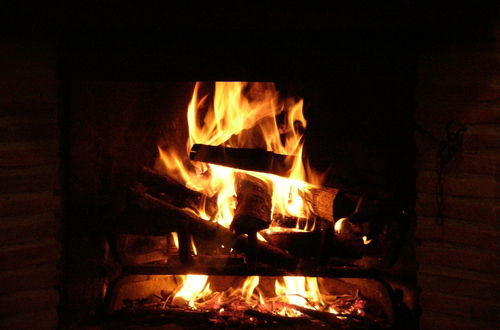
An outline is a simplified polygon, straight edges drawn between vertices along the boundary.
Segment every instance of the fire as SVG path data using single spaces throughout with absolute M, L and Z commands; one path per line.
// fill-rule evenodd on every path
M 218 222 L 228 228 L 233 218 L 236 206 L 235 189 L 235 173 L 242 171 L 265 181 L 272 189 L 272 212 L 299 218 L 308 218 L 309 211 L 302 197 L 309 184 L 320 184 L 321 176 L 313 172 L 303 160 L 303 134 L 307 124 L 303 112 L 303 101 L 290 98 L 282 100 L 273 83 L 216 82 L 212 102 L 209 95 L 200 96 L 201 83 L 196 83 L 187 111 L 187 117 L 189 134 L 185 150 L 177 150 L 172 147 L 165 149 L 159 148 L 160 160 L 159 169 L 193 190 L 199 191 L 209 198 L 215 197 L 217 201 L 217 212 L 211 215 L 205 208 L 205 201 L 201 201 L 197 211 L 200 217 Z M 189 161 L 187 156 L 194 144 L 200 144 L 238 148 L 257 148 L 289 156 L 287 160 L 293 163 L 288 177 L 279 177 L 275 175 L 240 170 L 217 165 Z
M 371 243 L 373 241 L 366 236 L 363 236 L 362 239 L 364 244 L 367 245 Z
M 271 305 L 274 313 L 284 316 L 298 316 L 302 314 L 292 306 L 298 306 L 310 309 L 322 309 L 325 305 L 323 298 L 318 285 L 317 278 L 313 277 L 293 276 L 286 276 L 275 281 L 275 297 L 265 297 L 261 294 L 258 295 L 258 300 L 255 294 L 256 289 L 259 284 L 260 276 L 249 276 L 245 280 L 240 288 L 236 289 L 232 288 L 226 292 L 228 296 L 238 296 L 252 307 L 256 307 L 267 311 Z M 208 276 L 204 275 L 186 275 L 181 276 L 182 284 L 172 300 L 177 304 L 185 304 L 194 309 L 199 309 L 207 306 L 203 303 L 195 303 L 212 294 L 208 280 Z M 329 306 L 329 313 L 337 313 L 333 307 Z M 219 304 L 224 299 L 216 299 Z
M 305 309 L 338 315 L 343 318 L 346 314 L 364 314 L 364 302 L 362 298 L 348 295 L 338 296 L 325 294 L 320 290 L 317 277 L 285 276 L 275 280 L 274 292 L 269 292 L 265 284 L 270 284 L 268 280 L 261 283 L 259 276 L 248 276 L 239 287 L 231 287 L 219 292 L 213 291 L 210 287 L 209 277 L 205 275 L 181 275 L 182 284 L 175 291 L 172 301 L 173 306 L 182 307 L 187 307 L 194 310 L 234 313 L 252 309 L 265 313 L 291 317 L 303 316 Z M 261 284 L 265 286 L 260 288 Z
M 334 225 L 334 229 L 336 233 L 340 233 L 343 230 L 344 224 L 347 220 L 346 218 L 342 218 L 338 220 L 337 220 Z
M 275 291 L 277 295 L 283 297 L 284 302 L 298 306 L 313 309 L 319 309 L 323 304 L 322 297 L 318 286 L 317 279 L 313 277 L 293 276 L 286 276 L 281 279 L 284 281 L 284 285 L 280 283 L 280 281 L 276 280 L 275 285 Z M 277 313 L 284 316 L 296 316 L 302 314 L 292 308 L 284 307 Z
M 255 289 L 259 283 L 260 276 L 249 276 L 247 278 L 243 284 L 242 289 L 242 296 L 248 301 L 250 300 L 253 295 Z
M 195 308 L 195 301 L 204 297 L 211 293 L 210 284 L 207 284 L 208 276 L 204 275 L 187 275 L 185 276 L 181 276 L 183 283 L 179 291 L 175 294 L 174 298 L 174 302 L 178 302 L 181 300 L 187 303 L 190 307 Z
M 190 189 L 202 192 L 208 198 L 217 198 L 217 210 L 213 215 L 205 207 L 206 200 L 202 200 L 197 210 L 199 216 L 207 220 L 216 221 L 227 228 L 231 224 L 236 207 L 235 174 L 241 171 L 265 181 L 272 192 L 272 213 L 301 218 L 309 218 L 309 211 L 306 204 L 302 198 L 311 184 L 320 184 L 320 176 L 313 172 L 303 160 L 303 136 L 307 123 L 303 114 L 303 101 L 294 99 L 281 99 L 273 83 L 216 82 L 212 102 L 209 95 L 200 96 L 201 83 L 196 83 L 187 111 L 189 134 L 185 149 L 179 150 L 172 147 L 165 149 L 159 148 L 160 162 L 158 168 Z M 275 281 L 275 295 L 266 298 L 259 289 L 259 276 L 249 276 L 239 288 L 233 288 L 214 297 L 208 282 L 208 276 L 202 275 L 181 275 L 182 284 L 172 300 L 177 304 L 186 304 L 193 309 L 203 309 L 210 305 L 216 309 L 224 310 L 224 296 L 239 297 L 244 305 L 287 316 L 302 315 L 290 306 L 298 306 L 311 309 L 326 308 L 316 278 L 306 277 L 284 277 Z M 282 177 L 270 174 L 247 171 L 211 164 L 190 161 L 187 156 L 194 144 L 200 144 L 238 148 L 257 148 L 287 156 L 286 161 L 292 162 L 288 177 Z M 178 238 L 174 234 L 173 239 L 178 247 Z M 307 229 L 312 231 L 315 222 Z M 281 230 L 271 226 L 271 230 Z M 192 248 L 196 251 L 193 241 Z

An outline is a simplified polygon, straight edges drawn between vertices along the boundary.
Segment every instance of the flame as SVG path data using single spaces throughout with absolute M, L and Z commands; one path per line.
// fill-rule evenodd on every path
M 167 307 L 182 308 L 188 307 L 194 310 L 222 313 L 226 311 L 231 315 L 236 316 L 249 309 L 254 309 L 263 313 L 286 316 L 302 316 L 305 308 L 318 311 L 344 315 L 348 314 L 365 315 L 364 311 L 366 303 L 361 296 L 347 294 L 338 296 L 320 292 L 317 277 L 286 276 L 275 279 L 275 290 L 273 294 L 270 281 L 265 279 L 261 282 L 260 276 L 249 276 L 237 286 L 225 288 L 219 291 L 210 289 L 210 277 L 205 275 L 173 275 L 177 282 L 180 278 L 181 282 L 174 291 L 173 298 L 164 303 L 163 308 Z M 214 287 L 221 286 L 220 278 Z M 341 319 L 345 316 L 337 316 Z
M 197 255 L 198 254 L 197 249 L 193 238 L 191 235 L 190 239 L 191 247 L 194 255 Z
M 275 294 L 283 297 L 285 302 L 291 304 L 311 309 L 317 309 L 324 304 L 317 282 L 317 278 L 313 277 L 293 276 L 285 276 L 282 278 L 284 282 L 282 285 L 279 280 L 276 280 L 275 285 Z M 302 313 L 290 308 L 284 307 L 277 312 L 284 316 L 296 316 Z
M 338 220 L 337 220 L 334 225 L 334 230 L 336 233 L 340 233 L 342 230 L 344 226 L 344 222 L 348 221 L 347 220 L 347 218 L 342 218 Z
M 174 245 L 178 250 L 179 248 L 179 242 L 178 233 L 176 232 L 171 232 L 170 234 L 172 238 Z M 194 255 L 198 255 L 197 250 L 195 242 L 192 236 L 190 238 L 190 244 Z
M 250 300 L 253 294 L 256 287 L 258 286 L 259 282 L 259 276 L 249 276 L 247 278 L 243 284 L 242 289 L 242 296 L 248 301 Z
M 362 238 L 364 245 L 367 245 L 371 243 L 372 241 L 372 239 L 368 239 L 368 238 L 367 236 L 363 236 Z
M 181 278 L 183 282 L 182 286 L 179 291 L 175 294 L 174 299 L 175 302 L 183 301 L 187 303 L 190 307 L 195 308 L 195 301 L 204 297 L 208 295 L 212 292 L 210 289 L 210 285 L 211 284 L 207 283 L 208 277 L 207 275 L 182 275 Z
M 199 191 L 209 198 L 217 197 L 217 211 L 213 215 L 205 209 L 205 200 L 201 201 L 197 211 L 200 217 L 218 222 L 225 227 L 229 227 L 236 207 L 235 173 L 241 171 L 265 181 L 272 189 L 272 214 L 276 213 L 306 219 L 310 213 L 302 197 L 306 188 L 312 184 L 320 184 L 321 176 L 311 170 L 307 163 L 303 161 L 303 133 L 307 123 L 303 114 L 303 101 L 290 98 L 282 100 L 273 83 L 216 82 L 212 102 L 209 95 L 199 96 L 202 83 L 196 83 L 187 111 L 187 117 L 189 134 L 185 150 L 177 150 L 172 147 L 159 149 L 159 169 L 193 190 Z M 191 162 L 187 156 L 194 144 L 201 144 L 241 148 L 258 148 L 289 156 L 286 160 L 293 161 L 289 176 L 285 178 L 270 174 L 246 171 L 200 162 Z
M 179 249 L 179 243 L 178 236 L 177 232 L 171 232 L 171 234 L 174 244 L 177 249 Z

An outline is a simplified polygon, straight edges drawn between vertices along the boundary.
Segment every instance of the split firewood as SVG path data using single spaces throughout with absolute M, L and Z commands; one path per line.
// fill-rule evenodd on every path
M 359 197 L 345 193 L 343 190 L 329 187 L 309 187 L 303 195 L 304 200 L 310 207 L 313 214 L 321 218 L 334 222 L 339 219 L 351 216 L 354 213 Z
M 239 238 L 238 249 L 248 251 L 247 257 L 255 260 L 256 248 L 256 231 L 268 226 L 267 210 L 269 207 L 270 195 L 263 181 L 243 173 L 238 173 L 236 180 L 238 195 L 238 209 L 231 228 L 239 234 L 246 233 L 248 238 Z M 315 228 L 322 228 L 329 223 L 335 222 L 338 218 L 349 217 L 356 209 L 356 197 L 349 196 L 340 190 L 328 187 L 312 187 L 302 196 L 317 217 Z M 206 198 L 199 192 L 193 191 L 165 176 L 159 174 L 148 168 L 144 168 L 139 175 L 139 181 L 146 183 L 145 192 L 181 209 L 186 206 L 194 208 L 200 203 L 201 198 Z M 366 234 L 352 236 L 343 232 L 335 235 L 336 238 L 327 236 L 327 240 L 320 246 L 331 246 L 336 248 L 327 254 L 337 257 L 347 258 L 349 260 L 358 259 L 364 254 L 367 247 L 363 245 L 361 237 Z M 184 259 L 188 260 L 189 251 L 183 251 Z M 282 250 L 286 248 L 278 244 L 277 247 Z M 292 219 L 293 227 L 295 227 L 296 219 Z M 352 224 L 357 228 L 363 224 Z M 233 246 L 226 242 L 225 246 Z M 281 216 L 274 214 L 275 218 Z M 215 204 L 215 200 L 209 200 Z M 152 233 L 158 232 L 152 229 Z M 207 240 L 213 240 L 209 236 Z M 334 239 L 334 243 L 328 242 Z M 166 225 L 161 223 L 162 228 Z M 287 223 L 282 223 L 285 227 Z M 326 223 L 321 225 L 322 221 Z M 179 224 L 173 227 L 177 228 Z
M 271 210 L 272 206 L 271 197 L 267 184 L 263 181 L 255 177 L 242 173 L 237 173 L 235 180 L 237 200 L 237 204 L 234 217 L 230 227 L 236 234 L 247 234 L 247 266 L 255 269 L 257 257 L 257 233 L 258 231 L 269 227 L 271 220 Z
M 284 307 L 288 308 L 293 309 L 316 320 L 318 320 L 328 325 L 333 326 L 340 329 L 345 328 L 347 321 L 339 319 L 337 315 L 327 312 L 320 311 L 300 306 L 295 304 L 285 303 L 274 303 L 275 306 Z M 341 315 L 345 318 L 353 318 L 349 315 Z
M 205 199 L 205 209 L 211 214 L 210 210 L 216 211 L 217 205 L 216 198 L 209 198 L 205 196 L 200 192 L 194 191 L 177 182 L 176 181 L 149 168 L 145 167 L 139 172 L 138 181 L 147 187 L 148 193 L 165 200 L 177 206 L 182 207 L 186 206 L 194 209 L 198 208 L 202 199 Z M 302 196 L 314 215 L 320 218 L 333 222 L 341 218 L 352 216 L 360 196 L 348 194 L 342 190 L 330 187 L 315 186 L 309 188 Z M 225 148 L 224 150 L 229 149 L 242 151 L 254 149 L 245 149 Z M 203 153 L 196 155 L 197 160 L 203 159 Z M 201 149 L 208 146 L 199 145 Z
M 271 211 L 272 205 L 271 196 L 268 185 L 263 181 L 255 177 L 242 173 L 237 173 L 235 179 L 237 200 L 237 204 L 233 220 L 230 228 L 239 234 L 255 232 L 269 227 L 271 220 Z
M 200 161 L 245 170 L 270 173 L 287 177 L 289 174 L 294 161 L 294 156 L 290 156 L 278 154 L 260 149 L 238 148 L 233 148 L 218 146 L 214 146 L 199 144 L 194 144 L 190 150 L 190 160 Z
M 148 194 L 143 185 L 137 185 L 129 190 L 129 203 L 130 207 L 123 213 L 118 222 L 116 231 L 119 233 L 131 233 L 147 235 L 161 235 L 182 230 L 187 224 L 187 229 L 191 235 L 208 240 L 214 240 L 225 246 L 232 246 L 234 250 L 243 253 L 248 253 L 248 248 L 247 239 L 242 236 L 236 235 L 226 228 L 214 222 L 202 219 L 193 212 L 189 210 L 180 208 L 167 202 L 154 197 Z M 294 268 L 297 264 L 297 260 L 285 251 L 261 241 L 257 241 L 256 246 L 259 256 L 259 260 L 267 264 L 277 264 L 284 268 Z
M 198 208 L 204 199 L 207 211 L 211 214 L 210 210 L 216 211 L 217 205 L 216 199 L 207 197 L 200 192 L 192 190 L 180 183 L 167 176 L 161 174 L 154 170 L 144 166 L 139 173 L 137 178 L 138 182 L 144 185 L 147 189 L 148 193 L 155 196 L 166 200 L 172 204 L 181 207 L 189 207 L 194 209 Z
M 165 236 L 122 235 L 121 235 L 117 235 L 116 240 L 117 250 L 118 256 L 124 265 L 138 265 L 155 262 L 161 262 L 165 263 L 168 259 L 167 240 Z
M 234 148 L 196 144 L 192 148 L 190 154 L 190 159 L 193 160 L 216 164 L 239 169 L 275 174 L 281 176 L 288 177 L 295 158 L 295 156 L 283 155 L 259 149 Z M 310 187 L 303 197 L 310 206 L 313 214 L 317 216 L 333 222 L 338 219 L 352 215 L 356 206 L 358 200 L 358 196 L 347 194 L 343 191 L 335 188 L 325 187 Z

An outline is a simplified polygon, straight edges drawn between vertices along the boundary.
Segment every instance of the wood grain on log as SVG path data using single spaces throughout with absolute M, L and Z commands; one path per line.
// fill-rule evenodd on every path
M 242 173 L 237 173 L 235 180 L 237 199 L 237 206 L 235 212 L 234 218 L 231 224 L 231 229 L 239 234 L 256 232 L 269 227 L 271 219 L 271 210 L 272 206 L 271 197 L 268 186 L 264 181 L 249 175 Z
M 204 197 L 206 210 L 209 214 L 217 208 L 217 203 L 215 199 L 206 197 L 200 192 L 194 191 L 166 176 L 160 174 L 154 170 L 145 167 L 139 172 L 138 181 L 142 184 L 147 187 L 148 193 L 167 201 L 175 206 L 197 208 L 200 204 Z M 307 192 L 303 194 L 304 201 L 310 206 L 312 213 L 320 218 L 333 222 L 340 218 L 350 216 L 354 211 L 358 197 L 345 194 L 342 190 L 330 187 L 317 186 L 308 188 Z M 241 188 L 246 190 L 251 189 L 251 193 L 262 196 L 263 200 L 267 202 L 267 196 L 263 193 L 265 190 L 259 179 L 240 173 L 237 177 L 246 178 L 239 181 L 243 183 L 248 180 L 252 182 L 248 187 L 242 184 Z M 239 194 L 241 199 L 243 192 Z M 245 149 L 235 149 L 240 151 Z M 259 188 L 263 192 L 258 192 Z
M 185 207 L 198 208 L 204 198 L 205 200 L 205 204 L 209 214 L 211 209 L 215 210 L 217 206 L 216 201 L 209 198 L 200 192 L 192 190 L 180 183 L 147 167 L 145 167 L 139 172 L 137 181 L 147 187 L 148 193 L 167 200 L 170 203 L 180 207 Z
M 286 155 L 277 154 L 267 151 L 258 149 L 238 148 L 233 148 L 196 144 L 191 148 L 190 159 L 192 160 L 201 161 L 239 169 L 275 174 L 281 176 L 288 177 L 295 157 Z M 304 194 L 306 201 L 311 207 L 313 214 L 325 219 L 332 221 L 344 217 L 350 216 L 354 210 L 356 197 L 347 195 L 335 188 L 325 187 L 311 187 L 308 193 Z
M 330 187 L 325 187 L 320 186 L 314 187 L 307 188 L 307 192 L 302 195 L 305 201 L 309 206 L 313 214 L 323 219 L 333 222 L 341 218 L 349 217 L 354 213 L 358 200 L 361 197 L 345 193 L 343 190 Z

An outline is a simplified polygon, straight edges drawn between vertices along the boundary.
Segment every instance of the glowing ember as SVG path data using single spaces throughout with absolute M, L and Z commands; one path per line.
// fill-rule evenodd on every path
M 346 218 L 342 218 L 335 222 L 334 229 L 336 233 L 338 233 L 342 232 L 344 226 L 344 222 L 348 221 L 347 220 Z
M 213 220 L 228 228 L 231 223 L 236 206 L 235 189 L 235 172 L 244 172 L 267 182 L 272 192 L 272 212 L 299 218 L 308 218 L 310 211 L 302 198 L 310 184 L 319 184 L 321 180 L 320 176 L 312 171 L 303 161 L 302 153 L 303 147 L 303 135 L 306 123 L 302 110 L 303 100 L 288 99 L 282 100 L 272 83 L 216 82 L 213 102 L 209 103 L 209 95 L 199 96 L 201 83 L 196 83 L 187 113 L 189 136 L 185 150 L 177 150 L 172 147 L 165 149 L 159 148 L 160 161 L 157 167 L 192 190 L 203 192 L 203 196 L 216 197 L 218 210 L 213 215 L 205 209 L 205 200 L 202 200 L 197 210 L 199 216 L 207 220 Z M 288 178 L 285 178 L 270 174 L 244 171 L 217 165 L 189 161 L 187 157 L 193 144 L 201 144 L 230 147 L 263 149 L 291 157 L 286 160 L 293 162 Z
M 193 310 L 225 313 L 246 311 L 251 309 L 262 313 L 292 317 L 302 316 L 308 310 L 335 315 L 342 317 L 349 315 L 364 315 L 364 300 L 356 296 L 333 296 L 321 292 L 316 277 L 288 276 L 276 279 L 274 292 L 269 292 L 268 288 L 260 287 L 260 276 L 250 276 L 245 279 L 238 288 L 231 288 L 217 292 L 211 290 L 208 276 L 200 275 L 176 276 L 181 279 L 182 283 L 173 294 L 168 307 L 187 307 Z

